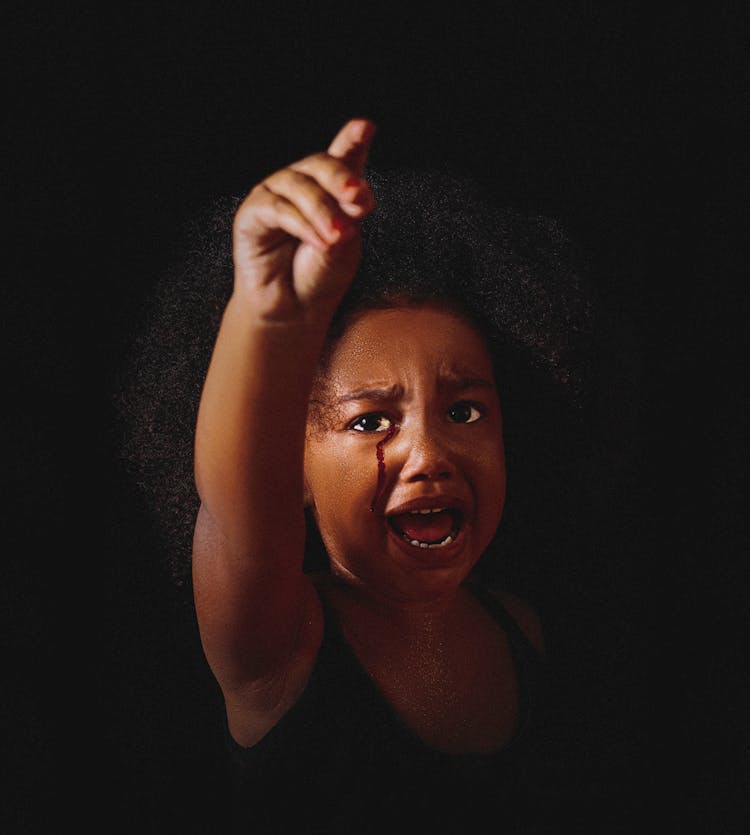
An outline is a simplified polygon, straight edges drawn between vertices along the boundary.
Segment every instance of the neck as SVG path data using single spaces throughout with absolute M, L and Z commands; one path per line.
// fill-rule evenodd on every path
M 334 593 L 345 599 L 348 603 L 357 607 L 362 613 L 398 629 L 428 629 L 446 620 L 454 611 L 463 593 L 462 587 L 453 584 L 436 589 L 420 590 L 418 594 L 411 595 L 386 589 L 374 588 L 347 571 L 338 570 L 334 568 L 331 576 Z

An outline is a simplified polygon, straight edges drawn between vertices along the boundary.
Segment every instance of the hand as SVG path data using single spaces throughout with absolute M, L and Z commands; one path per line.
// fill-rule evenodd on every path
M 365 119 L 353 119 L 346 123 L 332 141 L 327 151 L 309 156 L 274 173 L 253 188 L 235 214 L 233 229 L 233 251 L 235 270 L 235 292 L 249 298 L 254 312 L 264 321 L 297 321 L 315 307 L 330 315 L 352 281 L 359 263 L 361 252 L 360 221 L 374 209 L 375 203 L 369 184 L 362 178 L 375 128 L 373 123 Z

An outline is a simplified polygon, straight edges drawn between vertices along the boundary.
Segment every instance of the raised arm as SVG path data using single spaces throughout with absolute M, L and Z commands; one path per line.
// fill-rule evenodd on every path
M 374 129 L 370 121 L 357 119 L 346 123 L 325 153 L 312 155 L 271 175 L 252 190 L 236 213 L 233 227 L 234 287 L 220 327 L 200 402 L 195 439 L 195 476 L 201 504 L 195 530 L 193 570 L 197 616 L 206 657 L 224 693 L 231 729 L 240 743 L 251 745 L 275 712 L 283 712 L 304 685 L 319 646 L 322 618 L 316 593 L 302 570 L 305 535 L 303 508 L 303 466 L 306 414 L 314 372 L 332 314 L 352 280 L 360 259 L 359 223 L 374 207 L 371 191 L 362 176 Z

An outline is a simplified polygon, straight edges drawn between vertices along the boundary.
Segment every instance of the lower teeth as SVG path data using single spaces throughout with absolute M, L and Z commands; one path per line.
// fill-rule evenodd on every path
M 413 540 L 404 535 L 404 539 L 411 545 L 416 547 L 434 549 L 444 547 L 450 544 L 454 541 L 454 537 L 451 535 L 446 536 L 446 538 L 436 543 L 421 542 L 417 540 Z

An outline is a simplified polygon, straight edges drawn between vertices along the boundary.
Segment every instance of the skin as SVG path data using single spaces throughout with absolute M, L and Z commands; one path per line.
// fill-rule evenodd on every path
M 489 355 L 478 332 L 455 314 L 429 306 L 412 309 L 375 310 L 363 314 L 345 333 L 332 354 L 327 377 L 327 418 L 324 427 L 312 425 L 308 432 L 305 463 L 306 486 L 335 576 L 386 608 L 438 609 L 449 604 L 457 589 L 482 554 L 499 523 L 505 498 L 505 469 L 500 405 Z M 421 549 L 402 541 L 387 520 L 394 510 L 423 499 L 428 507 L 460 506 L 462 518 L 459 536 L 452 544 L 436 549 Z M 376 473 L 375 445 L 391 425 L 397 426 L 396 434 L 383 445 L 387 479 L 374 513 L 370 509 Z
M 300 698 L 315 662 L 323 631 L 321 594 L 337 609 L 346 638 L 394 708 L 428 745 L 450 751 L 489 750 L 503 746 L 512 732 L 516 708 L 515 679 L 504 634 L 493 619 L 461 586 L 500 521 L 504 496 L 504 465 L 499 404 L 486 351 L 478 333 L 458 316 L 438 309 L 371 311 L 354 322 L 335 347 L 328 370 L 326 392 L 312 389 L 330 320 L 358 267 L 361 248 L 359 222 L 376 208 L 372 193 L 362 175 L 375 129 L 370 121 L 355 118 L 343 126 L 327 149 L 274 172 L 251 191 L 236 213 L 233 226 L 234 290 L 224 312 L 201 397 L 195 436 L 195 480 L 202 504 L 196 521 L 192 564 L 197 618 L 206 658 L 222 690 L 231 734 L 244 747 L 256 744 Z M 435 566 L 390 532 L 383 515 L 415 498 L 444 502 L 447 494 L 461 506 L 464 523 L 454 545 L 434 553 Z M 375 438 L 348 427 L 374 404 L 348 398 L 356 389 L 398 386 L 376 409 L 392 414 L 399 429 L 386 446 L 386 488 L 373 514 L 369 510 L 376 477 Z M 312 504 L 333 561 L 333 575 L 317 579 L 304 574 L 305 500 Z M 481 419 L 457 422 L 446 419 L 450 406 L 468 401 L 482 405 Z M 309 400 L 334 396 L 327 420 L 308 425 Z M 530 636 L 538 631 L 532 612 L 510 597 L 506 603 Z M 456 380 L 473 377 L 471 386 Z

